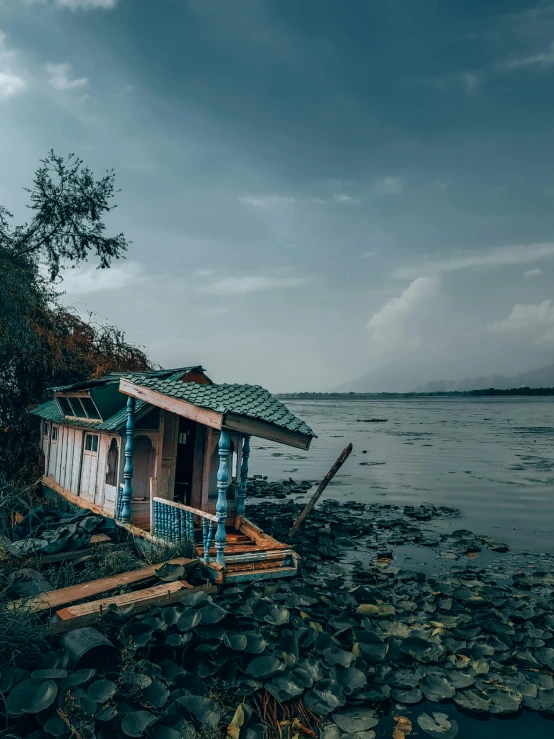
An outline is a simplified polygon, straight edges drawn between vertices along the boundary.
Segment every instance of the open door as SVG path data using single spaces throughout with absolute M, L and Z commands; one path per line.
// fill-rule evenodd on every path
M 179 423 L 178 442 L 176 463 L 174 497 L 174 501 L 191 506 L 195 439 L 197 431 L 197 424 L 180 416 Z

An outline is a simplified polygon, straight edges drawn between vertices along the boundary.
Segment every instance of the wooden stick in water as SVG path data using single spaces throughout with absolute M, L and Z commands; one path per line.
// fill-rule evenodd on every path
M 329 483 L 351 453 L 353 448 L 351 442 L 342 452 L 319 486 L 307 505 L 300 515 L 295 523 L 290 530 L 288 534 L 289 537 L 293 537 L 296 533 L 304 520 L 313 508 Z

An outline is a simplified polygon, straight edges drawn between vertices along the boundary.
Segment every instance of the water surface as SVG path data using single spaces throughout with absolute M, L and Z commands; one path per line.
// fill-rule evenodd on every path
M 338 499 L 416 505 L 424 502 L 460 508 L 463 518 L 443 522 L 444 529 L 467 528 L 508 543 L 512 549 L 554 553 L 554 398 L 521 398 L 424 398 L 369 400 L 286 400 L 287 407 L 310 425 L 318 436 L 308 452 L 257 439 L 252 440 L 250 471 L 276 480 L 291 476 L 297 480 L 318 480 L 324 475 L 348 442 L 353 442 L 354 451 L 324 495 Z M 382 423 L 370 419 L 388 419 Z

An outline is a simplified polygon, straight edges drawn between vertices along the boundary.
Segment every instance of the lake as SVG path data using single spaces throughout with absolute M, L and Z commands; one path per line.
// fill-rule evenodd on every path
M 523 397 L 519 398 L 417 398 L 370 400 L 285 400 L 286 406 L 310 425 L 318 437 L 307 452 L 253 438 L 249 473 L 267 475 L 272 481 L 290 477 L 299 480 L 318 480 L 323 477 L 347 443 L 352 442 L 354 451 L 323 496 L 341 500 L 415 505 L 425 502 L 461 509 L 462 517 L 444 523 L 445 527 L 470 529 L 508 543 L 512 549 L 554 553 L 554 398 Z M 379 423 L 370 419 L 386 419 Z

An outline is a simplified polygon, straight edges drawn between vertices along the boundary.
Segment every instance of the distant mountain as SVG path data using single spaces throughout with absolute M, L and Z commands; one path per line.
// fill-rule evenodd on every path
M 339 392 L 412 392 L 417 385 L 433 381 L 438 381 L 446 376 L 462 378 L 465 373 L 459 366 L 459 362 L 447 360 L 439 361 L 411 360 L 387 365 L 371 370 L 360 377 L 344 383 L 332 390 Z
M 513 376 L 495 375 L 462 379 L 462 380 L 446 380 L 428 382 L 412 388 L 417 392 L 434 392 L 457 391 L 475 390 L 492 388 L 499 389 L 504 389 L 524 387 L 537 388 L 547 388 L 554 387 L 554 363 L 535 370 L 526 372 Z

